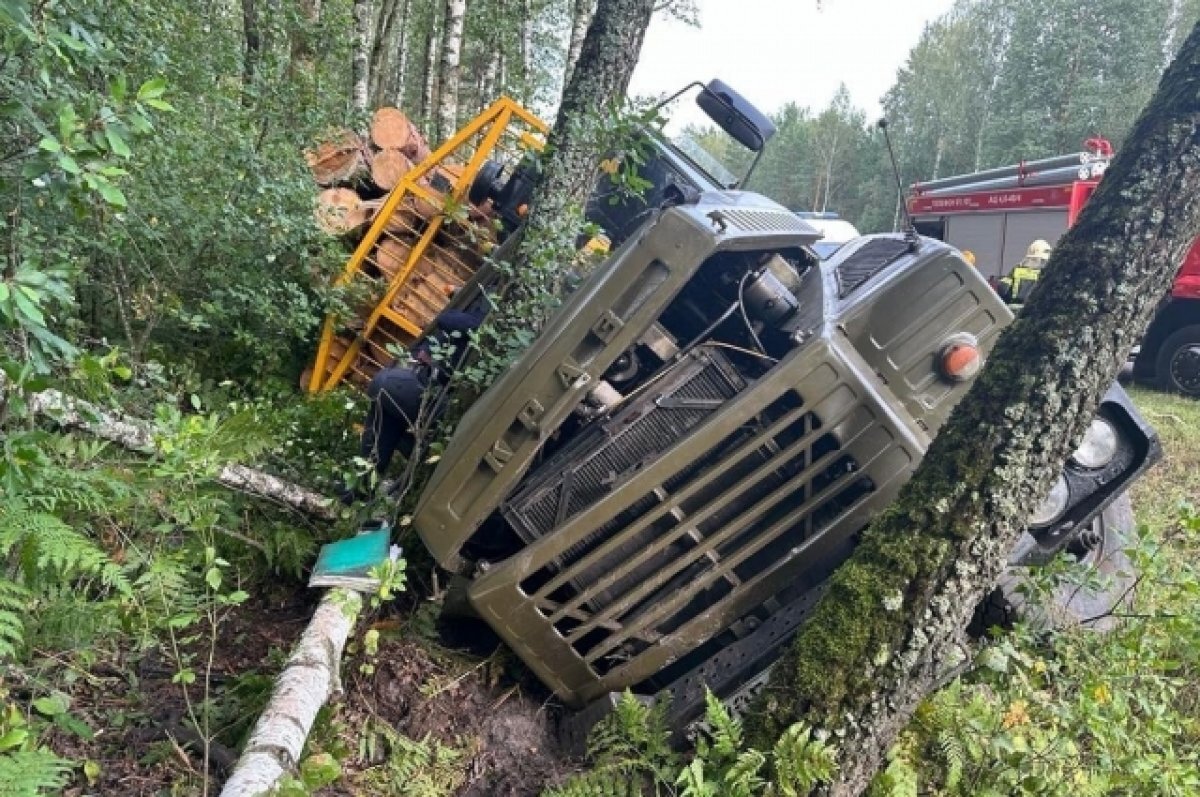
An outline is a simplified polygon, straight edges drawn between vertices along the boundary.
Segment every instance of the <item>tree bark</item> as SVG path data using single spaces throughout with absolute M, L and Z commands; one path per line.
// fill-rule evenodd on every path
M 575 66 L 580 56 L 582 45 L 593 16 L 595 0 L 574 0 L 572 11 L 572 22 L 563 82 L 564 90 L 570 83 Z
M 410 14 L 411 0 L 403 0 L 402 8 L 400 16 L 399 33 L 396 43 L 397 61 L 396 66 L 392 73 L 392 78 L 394 89 L 389 95 L 397 106 L 403 107 L 406 99 L 406 86 L 409 58 L 411 18 Z
M 396 18 L 400 7 L 400 0 L 383 0 L 375 17 L 368 66 L 368 81 L 369 107 L 376 107 L 385 104 L 386 84 L 388 83 Z
M 437 130 L 436 138 L 440 142 L 450 137 L 457 128 L 458 100 L 462 41 L 467 5 L 466 0 L 446 0 L 445 5 L 439 83 Z
M 582 209 L 596 181 L 596 168 L 603 154 L 594 138 L 583 131 L 581 121 L 598 110 L 616 109 L 623 100 L 641 49 L 645 31 L 655 7 L 653 0 L 599 0 L 593 19 L 582 44 L 580 56 L 570 82 L 565 89 L 557 118 L 548 140 L 549 157 L 543 162 L 541 178 L 532 200 L 526 239 L 536 239 L 571 215 L 571 209 Z
M 533 28 L 534 24 L 532 0 L 521 0 L 520 19 L 520 50 L 522 70 L 522 93 L 521 100 L 526 105 L 530 105 L 534 94 L 533 79 Z
M 749 721 L 754 742 L 768 745 L 790 724 L 800 719 L 833 733 L 841 752 L 833 795 L 861 794 L 919 702 L 964 655 L 960 637 L 975 606 L 996 581 L 1032 507 L 1037 506 L 1092 417 L 1099 400 L 1142 333 L 1200 226 L 1200 25 L 1192 33 L 1075 226 L 1059 242 L 1038 285 L 1015 323 L 1000 338 L 983 373 L 951 416 L 895 504 L 869 527 L 851 559 L 833 575 L 825 596 L 777 666 Z
M 359 593 L 344 589 L 334 589 L 326 593 L 276 682 L 270 699 L 260 716 L 237 764 L 220 792 L 221 797 L 254 797 L 268 793 L 283 775 L 293 771 L 298 763 L 306 740 L 318 713 L 330 696 L 341 691 L 339 671 L 342 651 L 363 605 Z
M 244 46 L 242 83 L 244 88 L 250 88 L 256 80 L 262 55 L 262 38 L 256 0 L 242 0 Z
M 352 58 L 352 110 L 364 114 L 368 107 L 369 99 L 372 5 L 370 0 L 354 0 L 353 7 L 354 31 L 354 44 Z
M 438 52 L 439 34 L 437 7 L 430 9 L 430 25 L 426 39 L 425 58 L 421 100 L 421 116 L 423 129 L 430 131 L 434 117 L 434 107 L 436 88 Z

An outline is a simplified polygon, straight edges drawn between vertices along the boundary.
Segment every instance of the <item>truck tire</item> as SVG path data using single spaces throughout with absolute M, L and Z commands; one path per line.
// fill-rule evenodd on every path
M 1025 567 L 1012 567 L 1002 576 L 996 588 L 981 601 L 968 628 L 969 635 L 983 637 L 992 627 L 1008 630 L 1019 620 L 1044 629 L 1060 628 L 1078 624 L 1102 631 L 1110 629 L 1116 622 L 1111 612 L 1130 602 L 1137 577 L 1126 551 L 1136 542 L 1136 529 L 1130 497 L 1126 492 L 1112 502 L 1081 537 L 1090 537 L 1092 544 L 1082 553 L 1081 562 L 1095 571 L 1099 583 L 1082 585 L 1063 584 L 1056 587 L 1047 605 L 1033 605 L 1022 588 L 1025 578 Z
M 1200 325 L 1190 325 L 1177 330 L 1165 339 L 1161 345 L 1157 355 L 1155 372 L 1160 387 L 1167 391 L 1179 393 L 1195 398 L 1200 398 Z

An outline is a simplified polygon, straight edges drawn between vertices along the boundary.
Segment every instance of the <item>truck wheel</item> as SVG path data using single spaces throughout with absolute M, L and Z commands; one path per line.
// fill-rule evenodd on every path
M 1135 525 L 1130 497 L 1126 492 L 1112 502 L 1080 537 L 1081 562 L 1094 571 L 1095 582 L 1082 585 L 1062 584 L 1056 587 L 1045 605 L 1032 603 L 1023 588 L 1025 568 L 1013 567 L 1001 577 L 1000 583 L 978 606 L 967 632 L 975 637 L 981 637 L 991 628 L 1009 629 L 1019 620 L 1048 630 L 1082 623 L 1095 630 L 1108 630 L 1116 623 L 1111 613 L 1131 601 L 1136 575 L 1126 551 L 1136 540 Z
M 1160 386 L 1165 390 L 1184 394 L 1191 397 L 1200 398 L 1200 325 L 1191 325 L 1180 329 L 1168 336 L 1160 346 L 1156 361 L 1156 375 Z

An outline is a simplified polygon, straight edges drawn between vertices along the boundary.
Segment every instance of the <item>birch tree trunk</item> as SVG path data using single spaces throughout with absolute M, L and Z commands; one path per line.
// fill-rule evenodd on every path
M 368 107 L 370 78 L 369 69 L 370 63 L 372 20 L 372 7 L 371 0 L 354 0 L 353 7 L 354 31 L 354 45 L 352 57 L 352 107 L 355 112 L 365 113 Z
M 1200 26 L 1196 26 L 1076 224 L 1061 239 L 1019 318 L 1000 338 L 983 373 L 949 419 L 895 504 L 870 526 L 852 557 L 832 576 L 825 596 L 773 671 L 770 683 L 749 715 L 751 737 L 759 747 L 770 744 L 789 724 L 801 719 L 836 735 L 841 766 L 830 792 L 838 797 L 861 794 L 918 703 L 964 655 L 960 637 L 977 603 L 996 581 L 1023 527 L 1029 507 L 1037 506 L 1092 417 L 1099 400 L 1141 335 L 1200 227 Z
M 239 760 L 220 793 L 221 797 L 257 797 L 268 793 L 285 774 L 294 771 L 317 714 L 330 696 L 341 691 L 339 672 L 342 652 L 362 606 L 362 597 L 351 590 L 335 589 L 326 593 L 276 682 L 270 700 L 260 716 Z
M 522 102 L 527 105 L 531 103 L 534 89 L 533 68 L 533 0 L 521 0 L 520 23 L 520 50 L 522 73 Z
M 389 70 L 389 76 L 391 89 L 386 96 L 392 97 L 392 104 L 401 108 L 405 107 L 406 101 L 406 88 L 409 56 L 411 18 L 410 14 L 411 0 L 403 0 L 399 16 L 398 32 L 395 43 L 395 55 L 396 63 L 394 69 Z M 380 105 L 386 103 L 381 97 Z
M 437 124 L 438 140 L 443 141 L 451 136 L 457 127 L 458 100 L 462 41 L 467 4 L 465 0 L 446 0 L 445 3 L 439 84 Z
M 26 395 L 27 406 L 35 414 L 42 415 L 65 427 L 82 429 L 95 436 L 134 451 L 149 452 L 154 451 L 154 438 L 152 426 L 144 421 L 110 413 L 96 406 L 52 389 Z M 216 476 L 217 481 L 227 487 L 283 503 L 307 514 L 327 519 L 335 517 L 332 500 L 292 483 L 261 471 L 244 466 L 235 464 L 223 466 Z M 10 388 L 7 377 L 0 373 L 0 395 Z
M 421 110 L 422 128 L 429 130 L 433 121 L 437 71 L 436 67 L 438 56 L 438 43 L 440 39 L 438 23 L 437 5 L 430 10 L 430 25 L 426 39 L 425 59 L 422 85 Z
M 580 51 L 594 12 L 594 0 L 574 0 L 572 12 L 572 22 L 567 54 L 567 58 L 563 82 L 564 90 L 570 82 L 576 64 L 580 56 Z

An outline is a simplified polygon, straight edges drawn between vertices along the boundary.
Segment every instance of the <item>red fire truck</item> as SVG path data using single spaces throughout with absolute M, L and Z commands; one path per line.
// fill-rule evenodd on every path
M 976 266 L 990 279 L 999 279 L 1020 262 L 1031 242 L 1041 239 L 1053 245 L 1077 217 L 1098 184 L 1113 152 L 1110 144 L 1103 139 L 1089 139 L 1083 152 L 914 184 L 906 203 L 918 233 L 945 241 L 974 256 Z M 1200 238 L 1183 261 L 1169 297 L 1160 306 L 1144 338 L 1134 364 L 1134 377 L 1140 380 L 1155 383 L 1165 389 L 1200 398 Z

